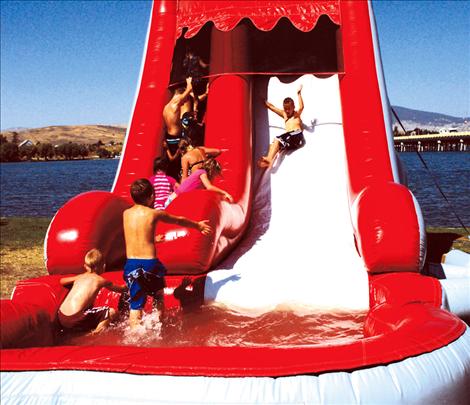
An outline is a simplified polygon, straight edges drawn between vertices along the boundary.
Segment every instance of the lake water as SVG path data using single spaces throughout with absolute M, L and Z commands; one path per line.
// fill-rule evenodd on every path
M 452 152 L 434 152 L 420 153 L 429 169 L 425 168 L 416 152 L 399 153 L 400 158 L 407 168 L 408 178 L 408 186 L 419 202 L 426 224 L 432 226 L 442 226 L 457 227 L 461 226 L 454 213 L 458 215 L 466 227 L 470 227 L 470 153 L 464 152 L 460 153 Z M 444 194 L 450 202 L 452 209 L 440 193 L 433 179 L 437 182 Z
M 119 159 L 109 159 L 105 160 L 91 160 L 69 161 L 39 162 L 0 163 L 1 175 L 1 216 L 35 216 L 52 217 L 59 208 L 71 198 L 83 192 L 94 190 L 110 190 L 113 182 Z
M 94 160 L 92 161 L 38 162 L 30 163 L 1 163 L 1 203 L 0 208 L 1 216 L 52 216 L 66 201 L 80 193 L 92 190 L 110 190 L 119 160 Z M 411 152 L 399 154 L 408 172 L 409 187 L 419 201 L 427 226 L 461 226 L 434 183 L 433 177 L 436 179 L 455 210 L 466 226 L 470 226 L 470 153 L 421 153 L 433 175 L 431 175 L 424 167 L 416 153 Z

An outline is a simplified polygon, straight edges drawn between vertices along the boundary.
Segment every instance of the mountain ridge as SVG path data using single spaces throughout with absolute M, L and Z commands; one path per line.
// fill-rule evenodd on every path
M 470 131 L 470 117 L 456 117 L 444 114 L 412 109 L 399 106 L 392 106 L 392 108 L 395 112 L 407 131 L 417 128 L 433 130 L 439 131 L 441 129 L 455 128 L 460 131 Z M 394 127 L 396 125 L 401 129 L 394 115 L 392 119 Z
M 93 144 L 99 142 L 106 144 L 118 144 L 123 142 L 126 132 L 126 128 L 121 126 L 115 125 L 98 124 L 96 125 L 63 125 L 65 126 L 55 125 L 38 128 L 22 128 L 21 131 L 7 130 L 1 132 L 10 142 L 16 132 L 19 143 L 25 140 L 29 140 L 36 144 L 37 142 L 45 143 L 50 143 L 54 145 L 58 145 L 70 142 L 81 144 Z

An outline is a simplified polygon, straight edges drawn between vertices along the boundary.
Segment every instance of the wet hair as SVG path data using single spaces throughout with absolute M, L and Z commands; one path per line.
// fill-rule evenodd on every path
M 96 272 L 104 267 L 105 262 L 102 254 L 99 250 L 94 248 L 87 252 L 84 259 L 84 264 L 91 269 L 92 272 Z
M 153 164 L 153 172 L 154 174 L 158 172 L 158 171 L 162 171 L 166 173 L 168 166 L 169 163 L 167 158 L 165 157 L 160 156 L 160 157 L 155 158 Z
M 292 105 L 294 108 L 295 104 L 292 98 L 288 97 L 283 100 L 283 104 L 284 108 L 286 106 Z
M 183 154 L 187 152 L 189 147 L 193 146 L 192 145 L 189 139 L 181 139 L 179 143 L 178 142 L 178 147 L 179 149 Z
M 131 196 L 134 202 L 137 204 L 145 205 L 146 201 L 153 195 L 154 191 L 153 187 L 149 180 L 144 178 L 136 180 L 131 184 L 130 191 Z
M 216 159 L 212 158 L 208 158 L 210 159 L 205 160 L 203 164 L 203 168 L 207 173 L 208 178 L 211 180 L 221 173 L 222 169 L 219 163 Z

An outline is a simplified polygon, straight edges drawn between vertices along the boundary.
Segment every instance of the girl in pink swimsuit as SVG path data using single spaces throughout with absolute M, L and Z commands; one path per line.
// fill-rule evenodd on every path
M 175 190 L 175 192 L 170 195 L 165 205 L 166 208 L 175 198 L 183 193 L 199 189 L 205 189 L 216 192 L 224 197 L 228 201 L 232 203 L 233 199 L 229 193 L 211 184 L 211 182 L 215 177 L 221 173 L 221 167 L 217 160 L 211 158 L 204 161 L 202 168 L 195 171 L 185 180 L 181 183 L 180 187 Z

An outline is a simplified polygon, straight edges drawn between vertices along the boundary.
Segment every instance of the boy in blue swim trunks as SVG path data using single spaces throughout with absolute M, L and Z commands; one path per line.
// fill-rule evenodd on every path
M 263 169 L 272 167 L 274 159 L 279 151 L 284 150 L 295 150 L 304 146 L 305 142 L 302 130 L 303 123 L 302 125 L 301 115 L 304 108 L 304 104 L 301 94 L 302 86 L 300 86 L 297 92 L 299 108 L 295 111 L 295 105 L 293 100 L 289 97 L 284 99 L 282 110 L 276 107 L 267 101 L 264 101 L 266 107 L 284 119 L 286 132 L 284 134 L 277 136 L 271 144 L 268 151 L 267 155 L 262 157 L 258 161 L 258 166 Z
M 138 326 L 142 317 L 142 312 L 147 296 L 151 295 L 158 299 L 164 287 L 164 276 L 166 272 L 164 265 L 157 259 L 155 244 L 155 228 L 159 220 L 160 221 L 198 229 L 204 236 L 213 232 L 207 220 L 196 222 L 185 217 L 168 214 L 165 210 L 153 210 L 154 192 L 152 184 L 146 179 L 140 179 L 133 182 L 130 188 L 131 196 L 135 204 L 123 212 L 124 237 L 125 235 L 127 261 L 124 268 L 124 279 L 129 289 L 130 297 L 130 315 L 129 320 L 131 328 Z

